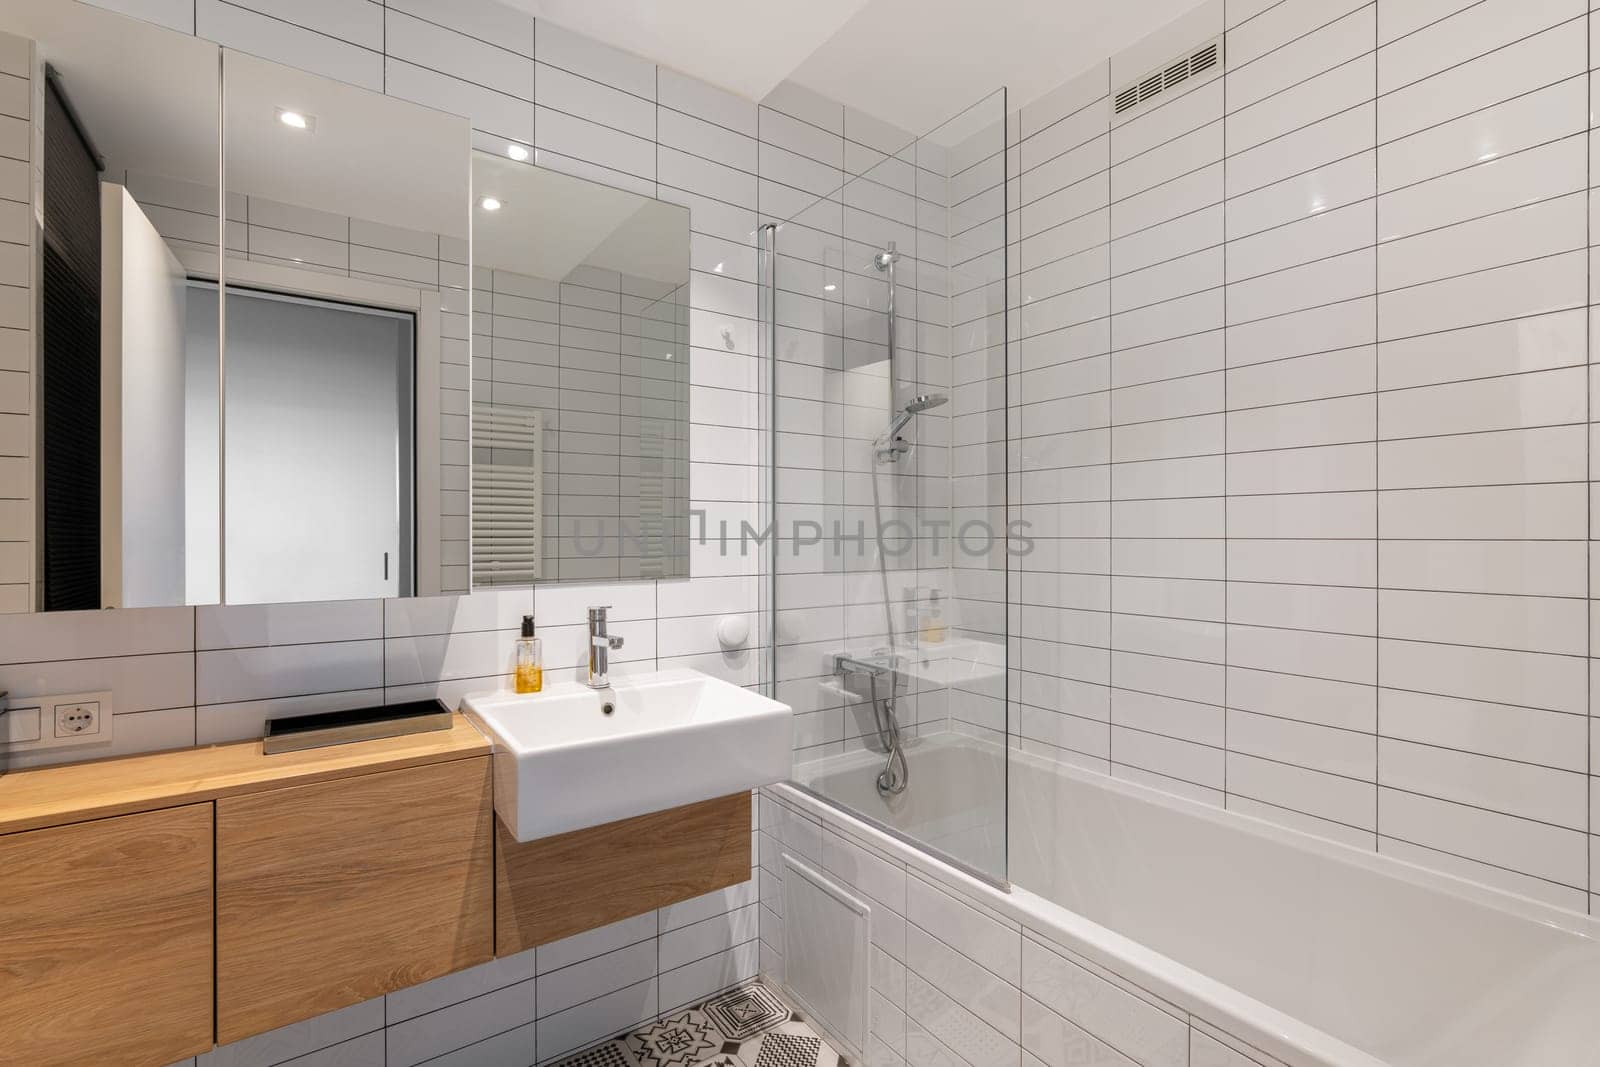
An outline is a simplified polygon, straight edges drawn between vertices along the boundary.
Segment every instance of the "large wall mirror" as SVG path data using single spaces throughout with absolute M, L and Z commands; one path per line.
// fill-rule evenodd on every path
M 50 0 L 11 0 L 0 9 L 0 612 L 405 597 L 547 581 L 687 577 L 689 535 L 689 227 L 687 209 L 533 166 L 521 145 L 474 153 L 468 120 L 256 58 L 88 5 Z
M 473 159 L 473 335 L 472 564 L 475 585 L 525 585 L 535 581 L 681 577 L 688 576 L 689 506 L 689 219 L 687 209 L 530 165 L 509 145 L 506 153 L 475 152 Z

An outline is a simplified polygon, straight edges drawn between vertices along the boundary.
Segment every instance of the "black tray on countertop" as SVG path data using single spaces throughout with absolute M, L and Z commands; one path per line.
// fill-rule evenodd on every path
M 263 752 L 269 755 L 387 737 L 450 729 L 453 716 L 451 711 L 441 700 L 433 699 L 267 720 L 263 740 Z

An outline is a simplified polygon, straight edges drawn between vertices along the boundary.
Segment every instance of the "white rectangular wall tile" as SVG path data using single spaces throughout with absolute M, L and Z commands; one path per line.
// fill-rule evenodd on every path
M 1050 549 L 1015 561 L 1013 725 L 1028 748 L 1586 910 L 1586 794 L 1590 629 L 1588 308 L 1589 16 L 1576 0 L 1533 3 L 1229 1 L 1223 79 L 1113 119 L 1089 107 L 1081 80 L 1023 107 L 1015 351 L 1029 389 L 1012 416 L 1021 462 L 1012 513 L 1045 522 Z M 1111 63 L 1115 73 L 1181 44 L 1170 27 Z M 1085 231 L 1097 182 L 1109 204 L 1109 226 Z M 1214 173 L 1205 165 L 1215 129 L 1222 145 Z

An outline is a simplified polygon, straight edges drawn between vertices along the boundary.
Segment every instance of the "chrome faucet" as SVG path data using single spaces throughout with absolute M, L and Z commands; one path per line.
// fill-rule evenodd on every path
M 623 647 L 624 638 L 607 634 L 607 612 L 610 606 L 590 606 L 588 611 L 589 649 L 587 683 L 591 688 L 602 689 L 609 687 L 609 652 Z

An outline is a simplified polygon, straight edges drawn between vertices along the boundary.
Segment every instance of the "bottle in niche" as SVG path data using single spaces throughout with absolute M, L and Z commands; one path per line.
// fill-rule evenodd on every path
M 946 637 L 946 625 L 943 618 L 942 603 L 943 594 L 939 589 L 930 590 L 927 614 L 922 617 L 920 635 L 922 642 L 930 644 L 942 643 Z
M 519 694 L 540 692 L 542 688 L 542 639 L 534 635 L 534 620 L 532 615 L 525 615 L 522 622 L 521 635 L 516 644 L 514 670 L 514 691 Z

